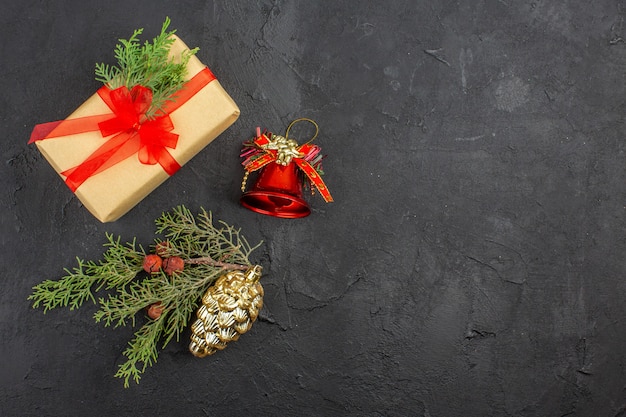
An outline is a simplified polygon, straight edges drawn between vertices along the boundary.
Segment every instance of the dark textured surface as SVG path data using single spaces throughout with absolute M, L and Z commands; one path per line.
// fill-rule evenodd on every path
M 209 416 L 626 416 L 626 271 L 624 127 L 626 52 L 623 4 L 620 0 L 420 2 L 200 2 L 50 2 L 29 0 L 5 4 L 1 12 L 0 113 L 2 133 L 2 290 L 0 294 L 0 415 L 5 416 L 168 415 Z M 98 260 L 106 231 L 148 244 L 153 240 L 153 219 L 177 204 L 210 209 L 219 218 L 239 226 L 251 241 L 266 241 L 254 260 L 264 264 L 265 310 L 251 332 L 215 356 L 200 360 L 188 355 L 186 339 L 169 345 L 139 384 L 126 389 L 113 375 L 132 330 L 105 328 L 93 322 L 94 305 L 74 310 L 34 311 L 26 300 L 34 283 L 60 277 L 76 256 Z M 64 118 L 99 86 L 93 79 L 94 62 L 111 61 L 115 41 L 142 26 L 153 37 L 167 14 L 187 44 L 200 47 L 199 57 L 210 66 L 243 111 L 237 123 L 117 223 L 100 224 L 76 200 L 34 146 L 26 145 L 33 124 Z M 318 141 L 326 154 L 326 180 L 337 202 L 327 205 L 318 197 L 311 199 L 314 214 L 302 220 L 281 220 L 259 215 L 239 207 L 239 146 L 260 125 L 279 132 L 295 117 L 315 118 L 322 130 Z

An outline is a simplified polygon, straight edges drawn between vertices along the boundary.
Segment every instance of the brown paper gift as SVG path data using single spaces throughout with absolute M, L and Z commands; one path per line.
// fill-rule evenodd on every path
M 116 220 L 130 210 L 158 186 L 170 177 L 159 164 L 153 165 L 142 164 L 135 154 L 119 163 L 103 171 L 92 176 L 79 186 L 75 194 L 89 211 L 102 222 L 108 222 Z M 240 113 L 239 108 L 215 78 L 180 107 L 170 114 L 174 127 L 173 133 L 180 135 L 175 149 L 168 149 L 179 165 L 183 165 L 231 125 L 235 122 Z M 109 138 L 103 138 L 99 131 L 94 131 L 36 141 L 37 147 L 55 170 L 64 178 L 60 173 L 80 164 Z M 111 109 L 101 99 L 98 94 L 94 94 L 66 119 L 111 113 Z M 187 67 L 187 79 L 190 79 L 206 67 L 195 55 L 190 57 Z M 188 47 L 175 35 L 175 40 L 169 54 L 177 57 Z

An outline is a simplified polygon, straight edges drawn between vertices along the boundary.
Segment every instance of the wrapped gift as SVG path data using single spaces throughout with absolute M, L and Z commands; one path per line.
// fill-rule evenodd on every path
M 103 87 L 86 101 L 64 121 L 38 125 L 33 132 L 31 139 L 52 166 L 89 211 L 102 222 L 114 221 L 126 213 L 237 120 L 240 110 L 209 69 L 193 54 L 187 64 L 186 84 L 165 107 L 164 112 L 167 117 L 140 125 L 124 126 L 124 117 L 116 117 L 115 101 L 122 101 L 118 108 L 124 106 L 123 100 L 113 95 L 112 90 Z M 175 40 L 168 52 L 174 60 L 189 48 L 173 34 Z M 140 145 L 143 135 L 156 135 L 160 142 L 149 146 Z M 130 91 L 134 97 L 137 93 L 134 89 Z

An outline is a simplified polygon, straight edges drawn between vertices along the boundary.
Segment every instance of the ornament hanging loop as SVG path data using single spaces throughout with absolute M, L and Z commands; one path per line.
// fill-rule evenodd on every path
M 299 122 L 308 122 L 314 125 L 316 131 L 315 132 L 314 136 L 305 143 L 306 144 L 310 143 L 311 142 L 318 136 L 319 132 L 319 127 L 317 123 L 313 120 L 308 118 L 299 118 L 297 119 L 296 119 L 290 123 L 286 130 L 285 137 L 287 140 L 289 137 L 289 132 L 290 130 L 293 126 L 294 125 Z

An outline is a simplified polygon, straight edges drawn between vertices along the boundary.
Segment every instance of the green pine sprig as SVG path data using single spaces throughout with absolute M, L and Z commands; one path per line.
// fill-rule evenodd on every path
M 99 309 L 94 314 L 95 322 L 101 322 L 106 326 L 135 326 L 137 321 L 143 322 L 123 353 L 127 360 L 119 366 L 115 376 L 124 379 L 124 386 L 128 387 L 131 379 L 138 383 L 145 370 L 156 362 L 158 355 L 158 347 L 165 348 L 172 339 L 179 340 L 180 335 L 188 325 L 204 293 L 226 269 L 250 265 L 249 256 L 260 244 L 251 246 L 239 230 L 222 221 L 214 222 L 211 213 L 202 209 L 196 218 L 185 206 L 180 206 L 156 219 L 157 233 L 164 235 L 165 240 L 155 239 L 155 246 L 167 240 L 163 257 L 178 256 L 188 261 L 182 271 L 169 275 L 162 272 L 148 275 L 141 270 L 146 251 L 134 241 L 126 244 L 108 234 L 103 258 L 100 262 L 86 261 L 77 258 L 78 266 L 72 270 L 66 269 L 67 275 L 57 281 L 47 280 L 33 287 L 33 292 L 29 297 L 35 308 L 43 306 L 44 312 L 59 307 L 68 307 L 73 310 L 90 300 L 95 303 L 97 291 L 107 291 L 107 295 L 98 298 Z M 149 306 L 159 302 L 163 310 L 159 318 L 151 319 L 140 314 Z
M 162 109 L 168 101 L 175 100 L 175 94 L 185 85 L 186 68 L 189 58 L 197 53 L 198 48 L 185 51 L 177 60 L 170 57 L 169 52 L 174 40 L 172 36 L 177 30 L 167 31 L 171 21 L 166 17 L 159 35 L 153 39 L 152 43 L 146 42 L 142 45 L 139 40 L 139 35 L 143 34 L 143 29 L 137 29 L 129 39 L 120 39 L 115 49 L 115 56 L 117 60 L 117 67 L 102 63 L 96 64 L 95 72 L 97 81 L 101 81 L 111 89 L 125 86 L 130 89 L 136 85 L 140 85 L 151 89 L 153 94 L 152 104 L 146 114 L 147 119 L 154 118 Z
M 102 262 L 84 261 L 76 257 L 78 266 L 72 269 L 65 269 L 67 275 L 59 280 L 46 280 L 34 287 L 34 292 L 29 298 L 33 303 L 33 307 L 44 307 L 44 313 L 51 309 L 59 307 L 68 307 L 73 310 L 79 307 L 86 301 L 90 300 L 95 303 L 94 293 L 104 288 L 109 289 L 117 287 L 122 287 L 135 278 L 138 272 L 142 270 L 142 264 L 145 253 L 141 246 L 137 246 L 135 241 L 125 244 L 120 243 L 120 239 L 115 239 L 111 234 L 106 234 L 107 242 L 103 245 L 109 249 L 104 253 Z

